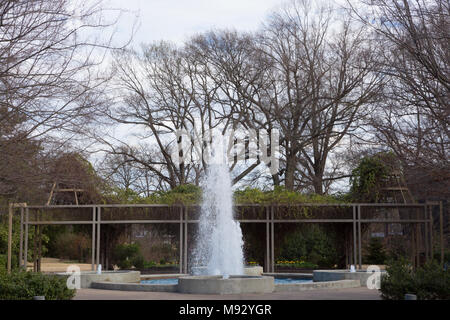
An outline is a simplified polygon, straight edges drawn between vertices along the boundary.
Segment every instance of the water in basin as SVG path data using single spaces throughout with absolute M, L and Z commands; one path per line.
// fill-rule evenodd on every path
M 274 283 L 277 284 L 289 284 L 306 283 L 310 283 L 314 281 L 312 279 L 300 278 L 276 278 L 275 276 Z M 168 278 L 166 279 L 142 280 L 141 282 L 142 284 L 161 285 L 173 285 L 178 284 L 178 279 L 176 278 Z

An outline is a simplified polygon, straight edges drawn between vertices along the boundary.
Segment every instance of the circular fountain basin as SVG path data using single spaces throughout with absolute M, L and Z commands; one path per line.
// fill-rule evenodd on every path
M 92 283 L 99 282 L 124 283 L 136 283 L 140 282 L 140 271 L 125 271 L 103 271 L 99 274 L 95 271 L 83 271 L 79 273 L 80 281 L 80 288 L 90 288 Z M 69 276 L 74 274 L 72 273 L 62 272 L 64 273 L 56 273 L 56 275 L 61 276 Z
M 233 275 L 226 278 L 220 275 L 216 276 L 190 276 L 180 277 L 178 280 L 178 292 L 184 293 L 205 294 L 230 294 L 253 293 L 272 293 L 275 287 L 274 282 L 274 277 L 266 276 L 257 276 Z

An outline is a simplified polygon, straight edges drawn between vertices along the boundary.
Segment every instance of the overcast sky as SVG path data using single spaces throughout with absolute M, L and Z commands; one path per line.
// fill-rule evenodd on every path
M 134 37 L 134 44 L 163 40 L 173 41 L 180 44 L 189 37 L 194 34 L 209 30 L 213 28 L 230 28 L 245 31 L 255 31 L 271 10 L 286 2 L 285 0 L 108 0 L 104 3 L 113 8 L 120 8 L 130 10 L 121 19 L 119 31 L 120 36 L 126 36 L 131 28 L 134 19 L 133 14 L 138 14 L 139 27 Z

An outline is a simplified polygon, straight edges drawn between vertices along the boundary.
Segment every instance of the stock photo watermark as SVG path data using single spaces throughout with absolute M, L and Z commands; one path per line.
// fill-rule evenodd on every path
M 71 275 L 67 278 L 66 284 L 68 289 L 80 289 L 81 287 L 81 271 L 79 266 L 75 265 L 71 265 L 67 267 L 66 272 L 66 273 Z
M 369 265 L 366 271 L 368 273 L 372 273 L 367 279 L 366 283 L 366 287 L 369 289 L 375 289 L 379 290 L 381 287 L 381 274 L 380 267 L 376 265 Z
M 187 164 L 210 164 L 217 161 L 225 160 L 229 163 L 234 163 L 239 161 L 256 160 L 266 165 L 272 175 L 277 173 L 279 168 L 279 131 L 275 129 L 269 131 L 265 130 L 244 129 L 228 130 L 222 131 L 218 129 L 205 130 L 198 130 L 195 125 L 192 130 L 176 130 L 177 145 L 171 154 L 171 158 L 174 163 L 178 165 L 182 163 Z M 221 147 L 225 154 L 225 159 L 218 157 L 212 157 L 213 152 L 220 150 Z

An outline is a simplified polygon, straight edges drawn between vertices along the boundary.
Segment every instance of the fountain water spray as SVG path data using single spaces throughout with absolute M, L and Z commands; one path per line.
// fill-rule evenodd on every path
M 214 140 L 205 178 L 203 182 L 203 199 L 196 245 L 193 256 L 193 266 L 202 269 L 201 273 L 208 275 L 222 275 L 227 278 L 231 275 L 240 275 L 244 274 L 243 240 L 241 228 L 239 222 L 235 221 L 233 215 L 233 199 L 231 179 L 227 163 L 227 160 L 223 137 L 218 137 L 218 140 Z

